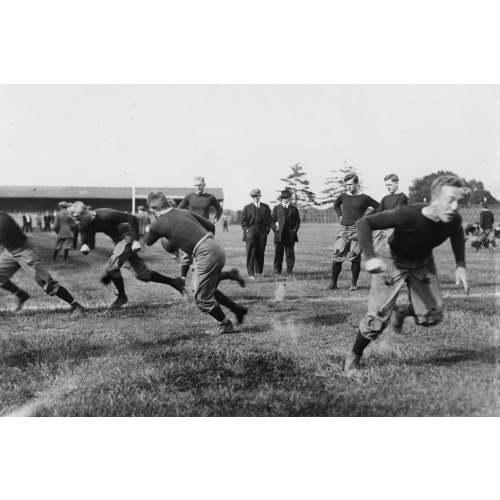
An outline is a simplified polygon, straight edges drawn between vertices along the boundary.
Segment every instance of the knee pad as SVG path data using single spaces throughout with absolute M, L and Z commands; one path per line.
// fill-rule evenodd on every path
M 375 340 L 383 331 L 387 326 L 390 320 L 384 321 L 376 316 L 366 315 L 361 321 L 359 325 L 359 329 L 362 335 L 366 338 L 370 340 Z

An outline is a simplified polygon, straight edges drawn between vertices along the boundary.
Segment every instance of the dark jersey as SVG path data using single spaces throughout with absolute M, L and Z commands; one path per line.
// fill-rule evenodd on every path
M 486 231 L 492 229 L 493 229 L 494 217 L 492 212 L 488 210 L 484 210 L 480 213 L 480 217 L 479 222 L 481 228 Z
M 341 216 L 342 220 L 341 224 L 344 226 L 349 226 L 354 224 L 363 217 L 366 211 L 369 207 L 378 208 L 379 203 L 366 194 L 353 195 L 349 195 L 346 193 L 341 193 L 336 200 L 334 204 L 334 208 L 337 215 Z
M 90 231 L 97 232 L 101 232 L 111 237 L 114 243 L 125 239 L 130 242 L 139 239 L 138 224 L 137 219 L 134 215 L 112 209 L 104 208 L 95 210 L 96 216 L 90 223 L 80 225 L 80 232 L 82 245 L 84 244 L 88 245 Z
M 9 251 L 11 251 L 22 246 L 25 242 L 27 238 L 20 227 L 11 216 L 3 212 L 0 212 L 0 245 L 2 245 Z
M 450 238 L 457 267 L 465 267 L 465 240 L 461 216 L 457 213 L 450 223 L 432 221 L 422 214 L 422 209 L 427 205 L 423 203 L 416 203 L 366 217 L 357 222 L 358 237 L 361 246 L 365 253 L 367 259 L 376 257 L 371 232 L 377 230 L 395 228 L 388 241 L 390 247 L 397 259 L 412 262 L 418 262 L 432 255 L 432 250 Z
M 408 204 L 408 199 L 405 193 L 398 193 L 396 194 L 390 194 L 383 197 L 378 207 L 374 213 L 378 213 L 386 210 L 390 210 L 395 208 L 399 206 L 403 206 Z
M 216 213 L 215 217 L 217 220 L 221 217 L 223 210 L 216 198 L 213 195 L 206 193 L 201 194 L 191 193 L 186 195 L 177 208 L 182 209 L 186 209 L 203 217 L 209 220 L 210 209 L 212 206 L 216 209 Z
M 210 232 L 214 233 L 215 227 L 211 222 L 196 214 L 188 211 L 176 208 L 172 208 L 161 214 L 158 218 L 151 226 L 149 233 L 146 235 L 145 242 L 148 246 L 153 244 L 159 239 L 163 237 L 167 238 L 171 243 L 189 255 L 193 254 L 194 249 L 199 241 Z

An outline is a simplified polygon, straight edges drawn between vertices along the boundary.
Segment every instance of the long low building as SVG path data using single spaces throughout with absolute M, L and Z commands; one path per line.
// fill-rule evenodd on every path
M 63 201 L 69 202 L 80 201 L 95 208 L 112 208 L 118 210 L 132 212 L 134 200 L 135 207 L 145 203 L 148 193 L 152 191 L 162 191 L 167 198 L 179 204 L 185 195 L 194 192 L 194 187 L 170 188 L 126 187 L 122 188 L 116 187 L 77 187 L 71 186 L 67 187 L 57 186 L 5 186 L 0 188 L 0 211 L 12 213 L 34 213 L 47 211 L 51 212 L 57 208 L 58 202 Z M 219 203 L 223 203 L 224 197 L 222 188 L 213 188 L 207 187 L 205 191 L 215 196 Z

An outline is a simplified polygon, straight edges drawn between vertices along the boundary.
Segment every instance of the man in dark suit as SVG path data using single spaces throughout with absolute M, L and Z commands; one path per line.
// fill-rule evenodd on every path
M 264 257 L 267 238 L 271 225 L 271 212 L 269 206 L 260 202 L 261 192 L 259 189 L 254 189 L 249 193 L 254 201 L 244 207 L 241 220 L 241 225 L 244 233 L 242 238 L 246 243 L 247 269 L 250 281 L 254 281 L 256 276 L 261 276 L 264 268 Z
M 274 238 L 275 249 L 274 268 L 276 274 L 280 275 L 282 271 L 282 266 L 284 254 L 286 252 L 286 270 L 287 274 L 293 274 L 293 269 L 295 261 L 294 246 L 298 239 L 297 235 L 300 225 L 300 217 L 299 212 L 296 206 L 290 204 L 290 200 L 291 196 L 289 191 L 286 190 L 281 192 L 281 204 L 275 206 L 272 215 L 272 228 L 275 233 Z

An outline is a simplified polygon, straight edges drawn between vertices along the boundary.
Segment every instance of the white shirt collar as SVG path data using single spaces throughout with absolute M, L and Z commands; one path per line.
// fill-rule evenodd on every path
M 163 209 L 160 211 L 155 211 L 155 215 L 158 217 L 163 214 L 168 212 L 173 209 L 173 207 L 170 207 Z
M 253 201 L 254 205 L 258 208 L 259 208 L 260 200 L 259 202 Z
M 286 208 L 288 208 L 289 204 L 289 202 L 286 203 L 282 202 L 282 206 Z

